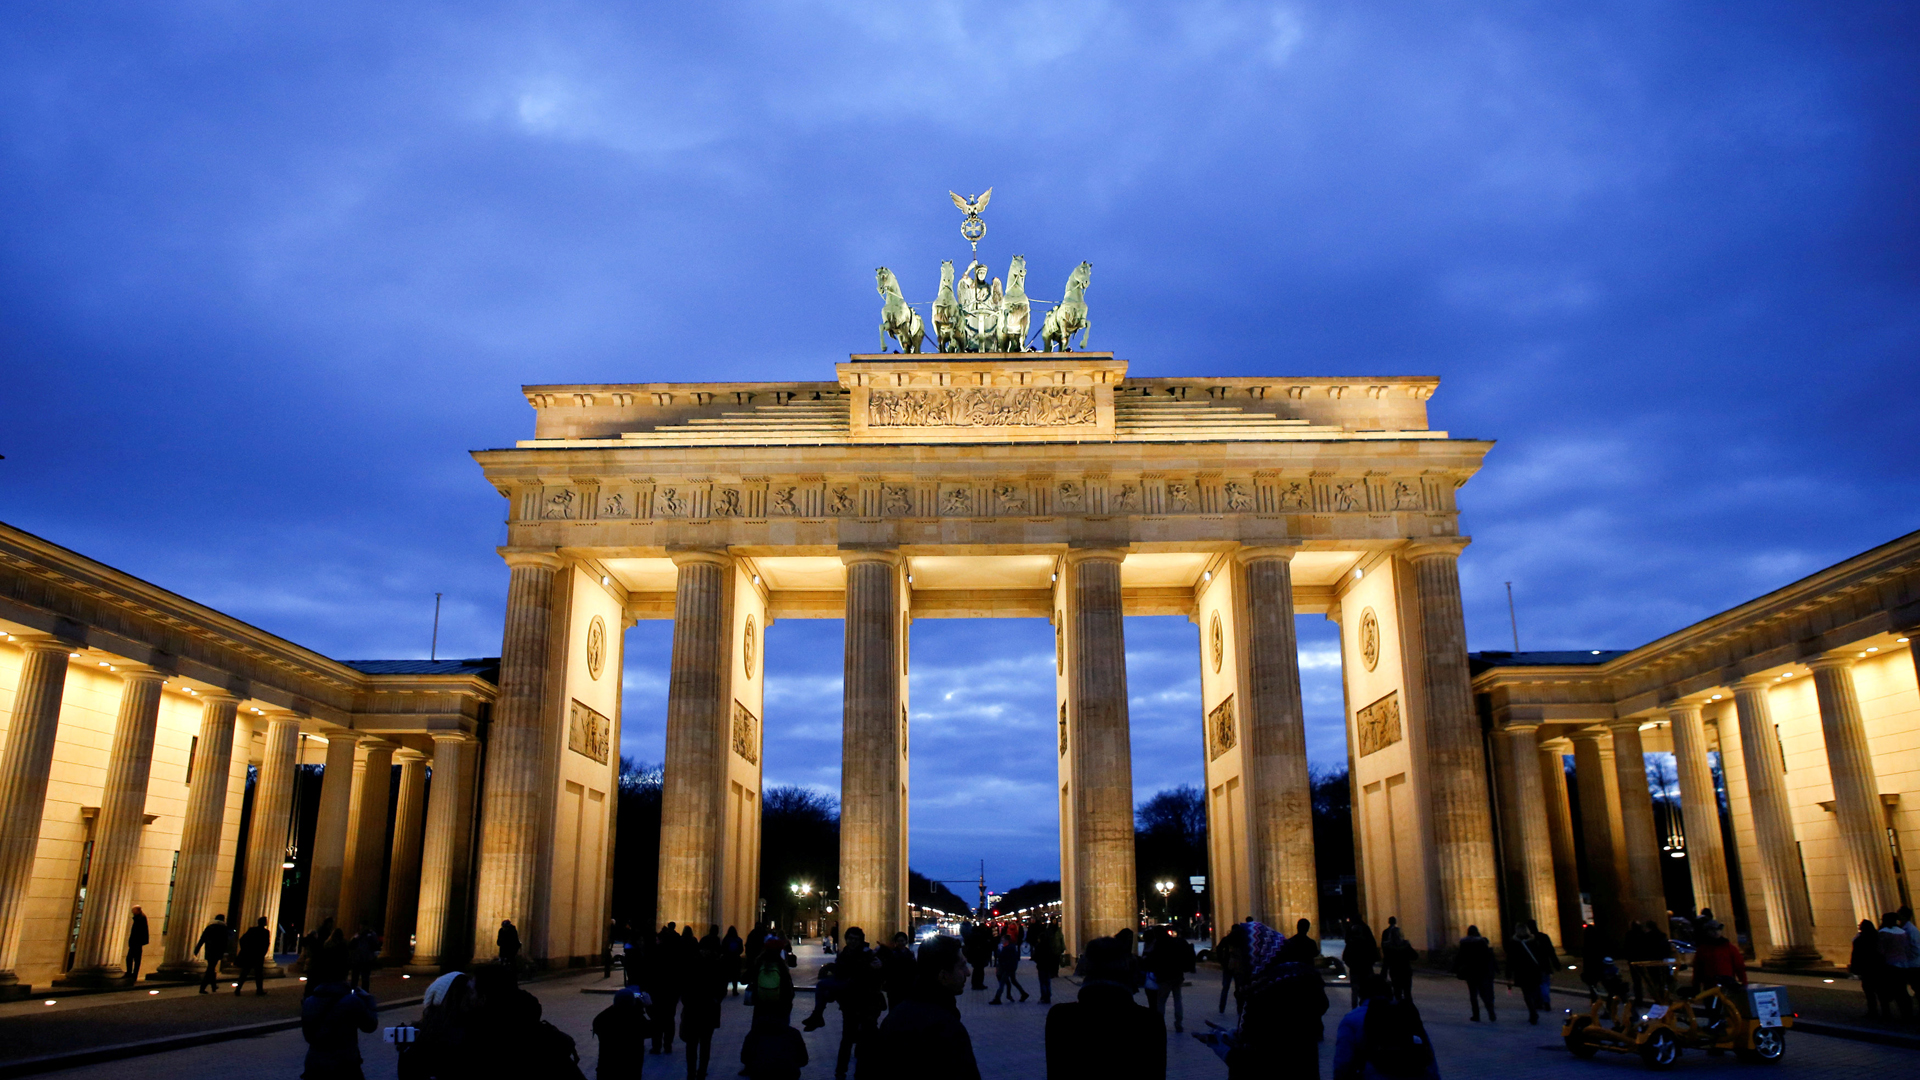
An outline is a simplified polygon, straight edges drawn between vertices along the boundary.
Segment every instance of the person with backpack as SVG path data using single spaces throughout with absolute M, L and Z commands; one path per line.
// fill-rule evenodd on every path
M 1418 1011 L 1411 1001 L 1395 997 L 1384 978 L 1370 977 L 1362 987 L 1363 1003 L 1348 1013 L 1338 1026 L 1332 1080 L 1440 1080 L 1432 1045 Z
M 1471 1011 L 1470 1021 L 1480 1022 L 1480 1003 L 1486 1003 L 1488 1022 L 1496 1022 L 1493 986 L 1498 967 L 1489 940 L 1480 934 L 1476 925 L 1469 925 L 1467 935 L 1460 940 L 1453 967 L 1453 973 L 1467 984 Z
M 256 983 L 256 996 L 264 996 L 264 968 L 267 955 L 271 947 L 271 933 L 267 928 L 267 919 L 262 915 L 255 924 L 239 937 L 236 964 L 238 971 L 234 992 L 236 996 L 240 995 L 244 983 L 250 976 Z
M 1230 1080 L 1250 1080 L 1289 1075 L 1318 1076 L 1318 1046 L 1324 1035 L 1322 1018 L 1330 1006 L 1320 975 L 1311 964 L 1295 959 L 1299 951 L 1286 949 L 1287 939 L 1278 931 L 1260 922 L 1248 924 L 1246 943 L 1248 977 L 1243 991 L 1244 1009 L 1226 1060 Z
M 1370 928 L 1363 920 L 1356 918 L 1348 923 L 1344 947 L 1341 958 L 1348 970 L 1350 990 L 1350 1008 L 1358 1007 L 1361 1001 L 1360 987 L 1375 974 L 1373 966 L 1380 961 L 1381 955 L 1379 946 Z
M 212 922 L 204 928 L 194 947 L 194 954 L 199 955 L 204 948 L 206 966 L 198 993 L 208 993 L 208 988 L 215 985 L 219 978 L 219 965 L 231 946 L 232 936 L 226 924 L 224 914 L 216 914 Z
M 318 983 L 309 981 L 301 1007 L 301 1029 L 308 1047 L 304 1061 L 303 1080 L 363 1080 L 362 1062 L 357 1033 L 374 1031 L 377 1025 L 377 1005 L 370 995 L 343 982 L 333 981 Z
M 681 1036 L 686 1048 L 688 1080 L 705 1080 L 710 1063 L 712 1037 L 720 1022 L 721 1004 L 725 997 L 726 979 L 725 960 L 720 940 L 714 933 L 698 941 L 695 956 L 688 966 L 681 990 Z
M 1057 922 L 1049 921 L 1040 925 L 1030 939 L 1030 950 L 1039 986 L 1039 1002 L 1044 1005 L 1052 1004 L 1051 981 L 1058 977 L 1065 951 L 1064 936 Z
M 747 990 L 752 997 L 755 1026 L 776 1021 L 779 1026 L 786 1026 L 790 1021 L 795 992 L 793 980 L 785 955 L 785 942 L 776 934 L 769 933 L 762 939 L 761 950 L 750 971 Z
M 1535 932 L 1528 920 L 1516 924 L 1512 941 L 1507 954 L 1509 979 L 1520 990 L 1529 1012 L 1529 1024 L 1537 1025 L 1539 1014 L 1551 1009 L 1551 976 L 1558 967 L 1558 959 L 1550 939 L 1544 934 Z
M 1418 955 L 1417 951 L 1406 938 L 1404 931 L 1397 924 L 1397 917 L 1389 916 L 1387 928 L 1381 934 L 1382 971 L 1389 981 L 1395 996 L 1404 1001 L 1411 1001 L 1412 966 Z
M 593 1018 L 591 1030 L 598 1044 L 596 1080 L 638 1080 L 642 1075 L 647 1052 L 647 1035 L 651 1027 L 647 1012 L 650 1001 L 647 995 L 636 987 L 629 984 L 615 993 L 612 1003 Z

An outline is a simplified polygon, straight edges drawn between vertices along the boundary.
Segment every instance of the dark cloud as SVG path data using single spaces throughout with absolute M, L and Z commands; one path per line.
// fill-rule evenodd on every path
M 945 190 L 996 187 L 987 254 L 1025 253 L 1041 290 L 1090 258 L 1095 337 L 1146 373 L 1440 374 L 1436 425 L 1501 442 L 1461 499 L 1473 545 L 1461 564 L 1471 640 L 1484 648 L 1509 641 L 1503 582 L 1513 580 L 1525 646 L 1634 645 L 1915 527 L 1916 161 L 1916 17 L 1910 4 L 1712 5 L 981 4 L 855 5 L 327 4 L 12 4 L 0 32 L 0 454 L 5 518 L 334 655 L 412 655 L 425 650 L 434 591 L 447 593 L 442 653 L 495 653 L 506 575 L 494 555 L 503 507 L 464 454 L 527 434 L 521 382 L 820 377 L 837 356 L 873 345 L 872 267 L 891 265 L 916 297 L 931 292 L 939 260 L 962 254 Z M 956 772 L 996 783 L 952 789 L 916 766 L 916 853 L 964 863 L 989 829 L 1019 850 L 1052 835 L 1043 749 L 1045 682 L 1022 665 L 1044 637 L 1016 627 L 916 626 L 916 723 L 954 747 Z M 1139 782 L 1190 780 L 1196 767 L 1191 626 L 1129 625 Z M 770 770 L 831 788 L 835 671 L 771 669 Z M 659 713 L 665 638 L 654 625 L 630 632 L 629 731 Z M 1339 759 L 1337 679 L 1307 666 L 1315 758 Z

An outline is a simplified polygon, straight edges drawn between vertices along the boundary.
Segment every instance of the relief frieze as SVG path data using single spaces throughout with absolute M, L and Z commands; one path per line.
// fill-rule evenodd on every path
M 1403 735 L 1397 689 L 1358 711 L 1355 716 L 1358 735 L 1359 757 L 1365 757 L 1400 741 Z
M 898 391 L 874 389 L 868 399 L 868 427 L 1048 427 L 1095 426 L 1098 417 L 1093 390 L 1073 387 L 962 387 Z

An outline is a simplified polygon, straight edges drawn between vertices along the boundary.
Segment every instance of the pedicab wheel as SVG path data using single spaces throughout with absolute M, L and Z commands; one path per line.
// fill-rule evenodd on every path
M 1784 1056 L 1785 1046 L 1784 1040 L 1785 1028 L 1760 1028 L 1754 1033 L 1753 1048 L 1737 1050 L 1736 1055 L 1742 1062 L 1776 1063 Z
M 1676 1062 L 1680 1053 L 1678 1042 L 1672 1032 L 1664 1028 L 1657 1028 L 1648 1034 L 1646 1041 L 1639 1047 L 1639 1052 L 1645 1066 L 1652 1070 L 1664 1070 L 1672 1067 Z
M 1593 1023 L 1592 1017 L 1578 1017 L 1573 1020 L 1571 1028 L 1562 1038 L 1569 1052 L 1579 1058 L 1585 1059 L 1594 1057 L 1599 1049 L 1586 1037 L 1586 1033 Z

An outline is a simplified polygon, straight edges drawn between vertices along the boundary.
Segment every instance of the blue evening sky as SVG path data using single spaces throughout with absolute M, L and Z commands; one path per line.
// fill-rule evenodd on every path
M 985 256 L 1027 255 L 1037 296 L 1091 259 L 1094 341 L 1150 375 L 1441 375 L 1435 426 L 1500 442 L 1460 499 L 1473 544 L 1460 564 L 1472 647 L 1509 647 L 1505 581 L 1513 581 L 1525 647 L 1631 647 L 1920 526 L 1916 125 L 1920 16 L 1907 4 L 783 3 L 17 3 L 0 23 L 0 519 L 342 658 L 424 656 L 435 591 L 446 592 L 441 656 L 497 655 L 507 573 L 496 555 L 504 506 L 466 455 L 531 433 L 521 383 L 829 378 L 834 361 L 875 346 L 874 266 L 893 266 L 914 300 L 930 299 L 940 259 L 965 257 L 946 192 L 995 188 Z M 995 885 L 1056 875 L 1049 634 L 1043 622 L 922 621 L 913 627 L 913 866 L 953 878 L 984 858 Z M 840 623 L 785 621 L 768 631 L 767 778 L 837 790 Z M 1128 621 L 1136 786 L 1141 795 L 1200 776 L 1195 627 L 1158 617 Z M 646 623 L 628 634 L 625 751 L 660 759 L 669 627 Z M 1339 663 L 1324 619 L 1300 620 L 1314 765 L 1341 764 Z

